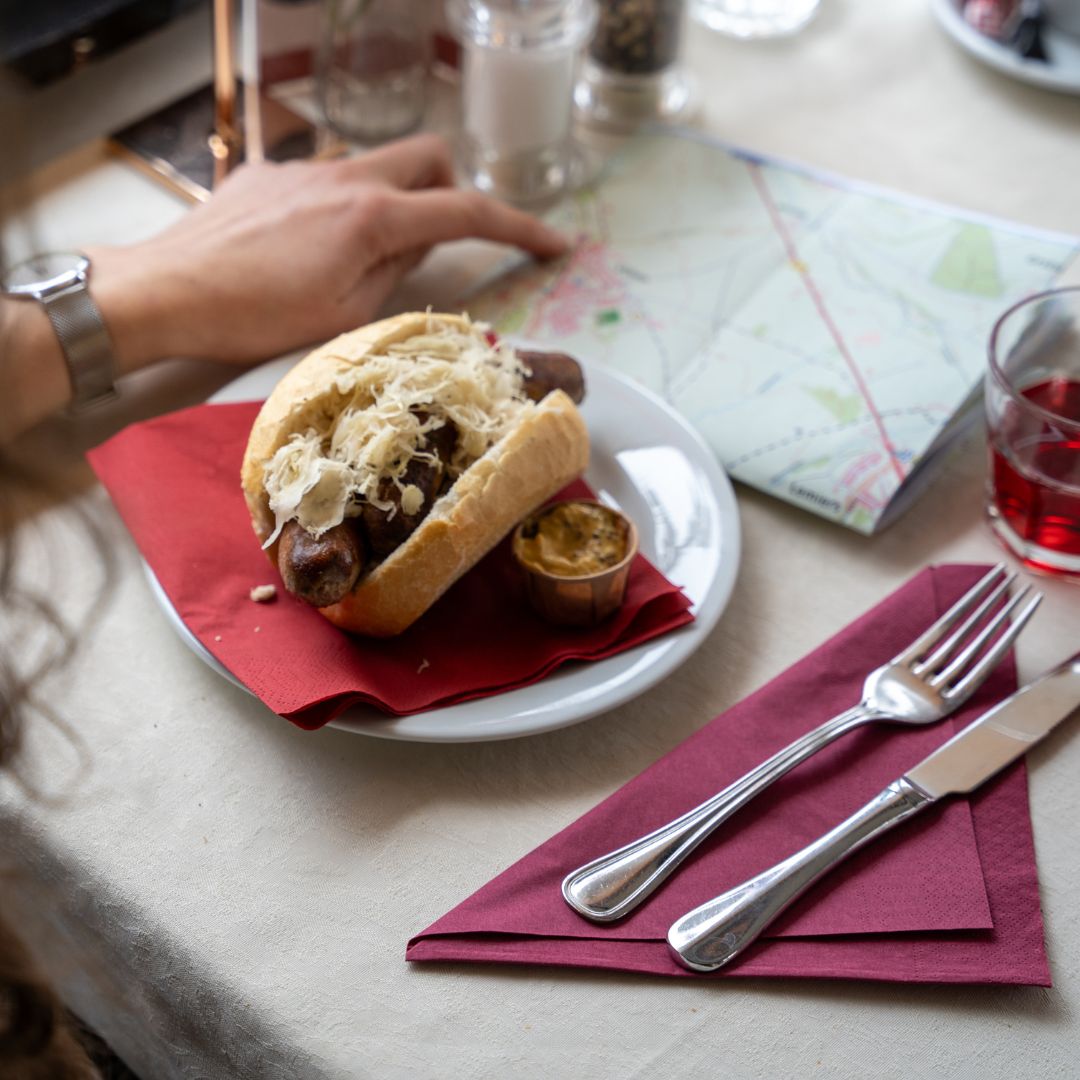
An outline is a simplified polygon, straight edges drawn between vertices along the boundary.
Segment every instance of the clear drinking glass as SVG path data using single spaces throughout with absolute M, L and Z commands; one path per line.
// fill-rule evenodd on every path
M 1080 579 L 1080 286 L 1039 293 L 1018 303 L 999 319 L 990 337 L 986 400 L 990 461 L 985 508 L 992 528 L 1005 547 L 1033 570 Z
M 363 143 L 380 142 L 406 134 L 420 126 L 425 110 L 427 77 L 430 60 L 430 23 L 422 0 L 327 0 L 324 31 L 317 72 L 318 101 L 328 126 L 345 139 Z
M 690 15 L 698 22 L 715 31 L 739 38 L 750 39 L 782 36 L 798 31 L 812 19 L 818 10 L 820 0 L 690 0 Z

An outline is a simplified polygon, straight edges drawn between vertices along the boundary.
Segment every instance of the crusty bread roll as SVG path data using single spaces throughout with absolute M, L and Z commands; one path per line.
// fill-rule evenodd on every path
M 407 540 L 385 559 L 366 570 L 350 593 L 340 602 L 318 610 L 343 630 L 371 636 L 394 636 L 407 628 L 525 517 L 583 471 L 588 461 L 588 434 L 580 413 L 566 394 L 556 389 L 537 403 L 525 406 L 508 431 L 458 477 Z M 242 466 L 242 485 L 256 535 L 263 544 L 274 534 L 276 519 L 265 488 L 266 464 L 294 435 L 323 430 L 344 407 L 349 395 L 342 390 L 351 369 L 385 353 L 388 347 L 429 332 L 433 324 L 469 330 L 467 317 L 409 312 L 344 334 L 312 352 L 283 378 L 265 402 L 253 426 Z M 266 549 L 276 566 L 277 540 Z

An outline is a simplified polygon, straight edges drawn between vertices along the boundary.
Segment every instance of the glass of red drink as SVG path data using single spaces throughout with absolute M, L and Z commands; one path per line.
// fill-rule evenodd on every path
M 1028 297 L 1007 311 L 996 323 L 990 339 L 986 398 L 990 459 L 987 492 L 987 512 L 990 524 L 1002 543 L 1032 570 L 1080 579 L 1080 287 L 1053 290 Z

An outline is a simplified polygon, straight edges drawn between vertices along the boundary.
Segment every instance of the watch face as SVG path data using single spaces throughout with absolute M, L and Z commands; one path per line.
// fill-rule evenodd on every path
M 89 262 L 84 256 L 74 253 L 47 253 L 34 256 L 10 269 L 3 278 L 3 286 L 6 291 L 16 294 L 39 295 L 73 283 L 89 267 Z

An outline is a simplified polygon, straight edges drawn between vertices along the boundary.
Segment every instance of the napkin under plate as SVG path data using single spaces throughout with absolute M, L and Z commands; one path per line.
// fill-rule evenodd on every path
M 456 584 L 406 632 L 392 639 L 359 638 L 336 629 L 313 609 L 278 588 L 277 600 L 265 605 L 250 600 L 252 587 L 279 579 L 256 540 L 240 488 L 240 463 L 259 402 L 194 407 L 133 425 L 91 452 L 89 459 L 174 609 L 204 647 L 272 710 L 307 729 L 320 727 L 354 704 L 366 704 L 400 716 L 534 684 L 565 662 L 602 660 L 692 621 L 689 599 L 640 555 L 633 564 L 624 605 L 610 620 L 586 630 L 548 626 L 532 613 L 506 541 Z M 562 494 L 569 498 L 592 494 L 580 481 Z

